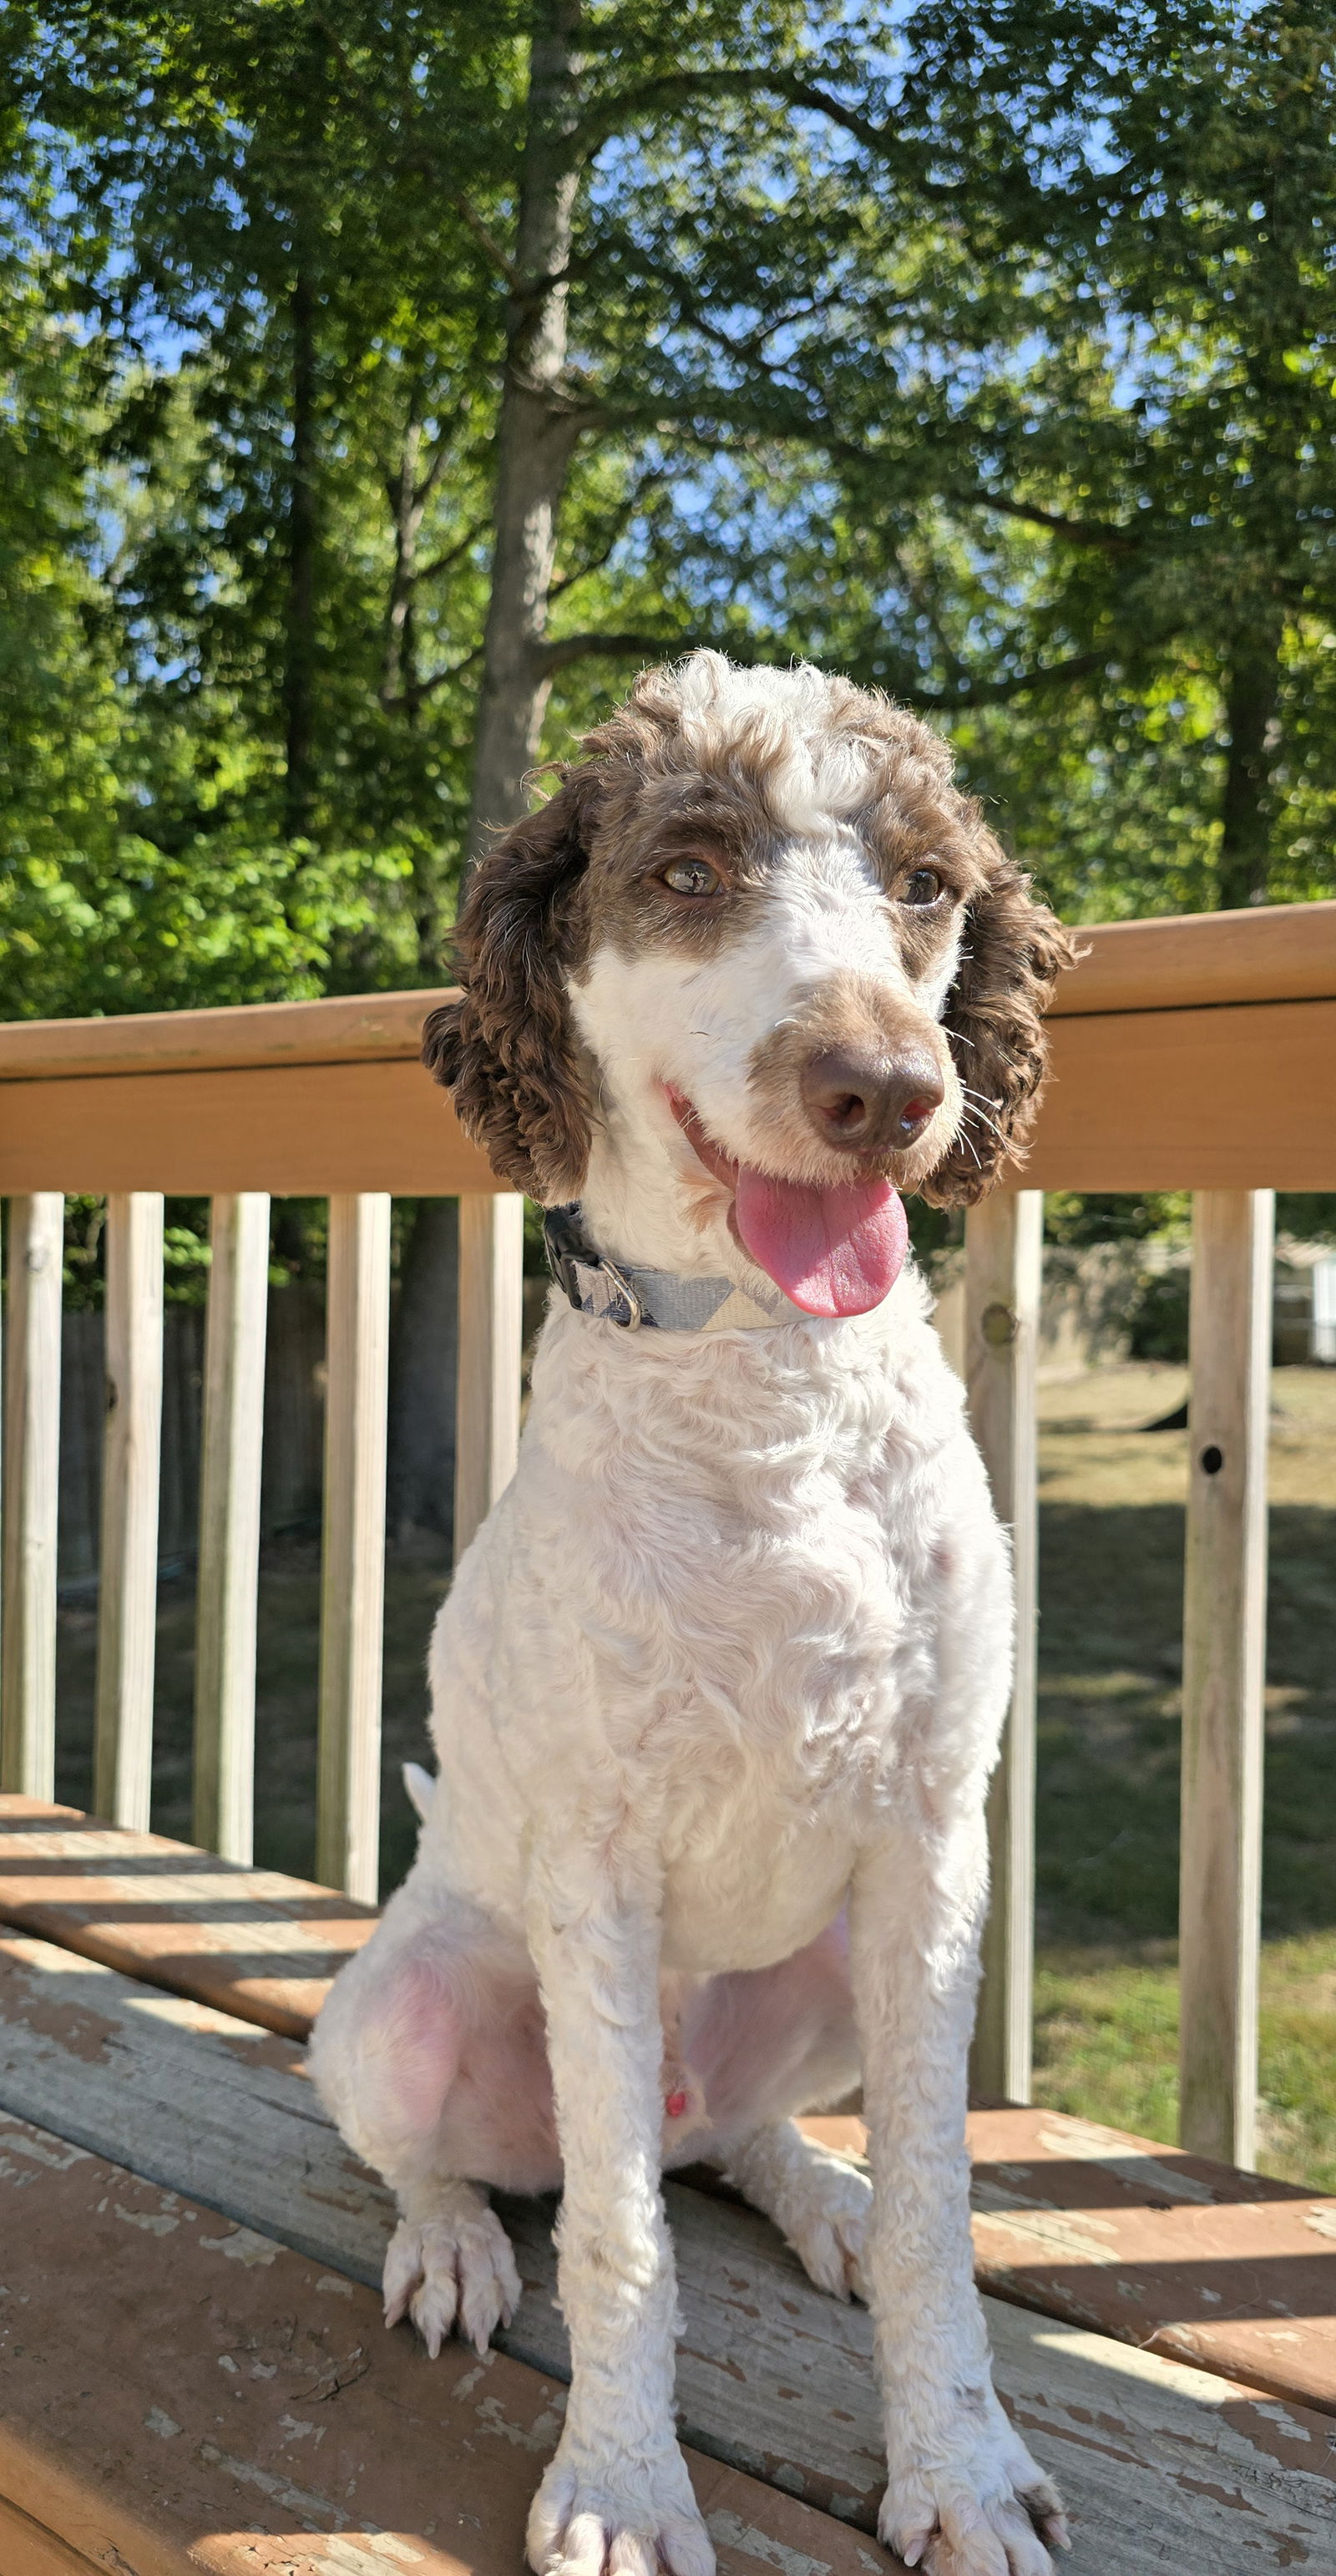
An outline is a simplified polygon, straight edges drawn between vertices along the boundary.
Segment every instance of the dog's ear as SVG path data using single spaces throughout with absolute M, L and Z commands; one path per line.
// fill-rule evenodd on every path
M 1031 897 L 1028 880 L 988 834 L 982 835 L 987 880 L 968 908 L 958 974 L 942 1020 L 960 1079 L 966 1090 L 961 1128 L 947 1156 L 922 1185 L 920 1193 L 934 1205 L 972 1204 L 986 1194 L 1006 1161 L 1022 1155 L 1035 1118 L 1049 1053 L 1043 1016 L 1060 970 L 1075 960 L 1074 941 L 1049 909 Z
M 545 1204 L 573 1199 L 583 1183 L 590 1143 L 591 1102 L 566 998 L 565 973 L 583 954 L 586 936 L 583 881 L 588 861 L 585 833 L 598 786 L 598 770 L 592 764 L 573 773 L 545 807 L 513 825 L 472 873 L 454 942 L 462 997 L 432 1011 L 423 1028 L 422 1058 L 437 1080 L 451 1090 L 462 1129 L 486 1152 L 496 1174 Z

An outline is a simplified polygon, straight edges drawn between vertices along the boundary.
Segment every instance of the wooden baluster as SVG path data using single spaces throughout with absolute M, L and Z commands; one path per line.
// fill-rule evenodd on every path
M 966 1214 L 965 1377 L 971 1427 L 984 1459 L 996 1512 L 1012 1533 L 1016 1599 L 1015 1668 L 1011 1704 L 1000 1760 L 989 1790 L 988 1821 L 992 1893 L 983 1942 L 983 1973 L 971 2066 L 971 2083 L 978 2094 L 1024 2102 L 1030 2099 L 1032 2056 L 1037 1569 L 1036 1370 L 1042 1263 L 1043 1196 L 1037 1191 L 998 1191 Z
M 386 1194 L 343 1194 L 330 1199 L 327 1304 L 327 1370 L 316 1868 L 319 1879 L 362 1901 L 376 1902 L 378 1882 L 391 1203 Z
M 93 1804 L 96 1813 L 121 1826 L 146 1831 L 150 1823 L 163 1359 L 163 1198 L 157 1193 L 112 1193 L 107 1201 L 105 1342 L 106 1412 L 103 1453 Z
M 1185 2148 L 1250 2168 L 1255 2155 L 1266 1587 L 1266 1470 L 1271 1332 L 1274 1197 L 1271 1191 L 1211 1190 L 1194 1196 L 1190 1338 L 1189 1475 L 1185 1571 L 1180 1898 L 1180 2137 Z
M 459 1203 L 459 1277 L 454 1550 L 456 1562 L 515 1472 L 519 1438 L 523 1319 L 523 1199 L 515 1193 L 462 1194 Z
M 211 1210 L 211 1266 L 206 1333 L 197 1620 L 193 1838 L 203 1847 L 248 1865 L 253 1855 L 255 1668 L 270 1206 L 267 1193 L 216 1195 Z
M 0 1616 L 0 1787 L 48 1800 L 54 1795 L 56 1599 L 64 1200 L 57 1192 L 15 1197 L 10 1204 L 9 1267 L 9 1333 L 5 1392 L 4 1463 L 3 1606 Z

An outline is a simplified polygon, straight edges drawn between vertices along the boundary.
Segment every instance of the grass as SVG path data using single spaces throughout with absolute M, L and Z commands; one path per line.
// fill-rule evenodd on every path
M 275 1540 L 263 1549 L 258 1610 L 255 1792 L 255 1855 L 257 1864 L 309 1877 L 313 1874 L 320 1576 L 318 1542 L 306 1536 Z M 406 1758 L 430 1764 L 425 1666 L 431 1627 L 449 1578 L 449 1557 L 440 1542 L 425 1541 L 389 1551 L 386 1564 L 382 1765 L 381 1884 L 388 1891 L 403 1877 L 412 1859 L 417 1826 L 402 1784 L 401 1767 Z M 159 1832 L 190 1840 L 194 1669 L 194 1576 L 189 1573 L 161 1581 L 159 1591 L 152 1825 Z M 58 1631 L 57 1797 L 80 1807 L 91 1804 L 93 1695 L 96 1634 L 96 1607 L 62 1605 Z
M 1041 1590 L 1036 2095 L 1042 2102 L 1171 2141 L 1176 2124 L 1178 1763 L 1185 1435 L 1139 1428 L 1182 1400 L 1186 1373 L 1170 1367 L 1114 1367 L 1041 1390 Z M 1261 2063 L 1265 2171 L 1336 2189 L 1336 1370 L 1279 1371 L 1273 1432 Z M 312 1873 L 319 1567 L 315 1540 L 295 1537 L 265 1548 L 259 1611 L 256 1856 L 265 1866 Z M 387 1563 L 382 1885 L 395 1885 L 411 1859 L 415 1826 L 398 1774 L 404 1758 L 427 1759 L 424 1664 L 431 1623 L 449 1573 L 442 1548 L 394 1550 Z M 191 1576 L 161 1585 L 154 1826 L 188 1839 L 194 1608 Z M 58 1795 L 89 1805 L 95 1612 L 67 1605 L 60 1616 Z
M 1170 2141 L 1176 2133 L 1176 1949 L 1183 1510 L 1187 1471 L 1186 1435 L 1141 1428 L 1182 1400 L 1186 1373 L 1169 1367 L 1123 1366 L 1041 1389 L 1041 1590 L 1035 2092 L 1044 2103 Z M 1270 1468 L 1271 1522 L 1261 1998 L 1262 2169 L 1283 2177 L 1336 2189 L 1336 1372 L 1291 1369 L 1276 1373 Z

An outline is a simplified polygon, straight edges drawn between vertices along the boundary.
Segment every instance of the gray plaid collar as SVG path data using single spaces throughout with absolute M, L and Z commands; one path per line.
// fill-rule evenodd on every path
M 726 1277 L 692 1277 L 645 1268 L 598 1253 L 585 1239 L 578 1202 L 544 1212 L 545 1253 L 554 1279 L 576 1311 L 630 1330 L 645 1327 L 706 1334 L 769 1327 L 793 1318 L 795 1309 L 777 1290 L 773 1305 L 763 1304 Z

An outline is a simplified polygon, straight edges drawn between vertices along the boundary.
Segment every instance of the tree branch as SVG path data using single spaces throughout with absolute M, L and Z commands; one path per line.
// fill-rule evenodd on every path
M 954 710 L 1006 703 L 1024 693 L 1089 675 L 1105 667 L 1116 650 L 1111 642 L 1102 648 L 994 681 L 979 680 L 955 691 L 927 691 L 910 687 L 897 692 L 906 704 L 924 712 L 948 713 Z
M 465 556 L 492 524 L 488 516 L 475 521 L 455 544 L 423 566 L 414 574 L 415 582 L 419 585 L 437 577 Z
M 461 192 L 446 188 L 442 192 L 446 200 L 455 210 L 490 262 L 517 297 L 533 292 L 535 282 L 525 280 L 519 269 L 495 238 L 468 198 Z
M 672 73 L 620 90 L 601 101 L 574 126 L 572 138 L 589 154 L 637 113 L 686 105 L 696 98 L 767 94 L 790 105 L 820 113 L 885 159 L 899 140 L 899 129 L 890 121 L 881 126 L 816 83 L 773 68 L 740 68 L 709 71 Z M 928 157 L 920 146 L 914 153 L 916 182 L 930 195 L 951 199 L 961 194 L 961 187 L 923 180 L 922 166 Z
M 1116 649 L 1111 645 L 993 681 L 978 679 L 957 690 L 932 691 L 899 681 L 891 691 L 898 702 L 920 711 L 939 714 L 1008 702 L 1025 693 L 1087 676 L 1105 667 Z M 716 635 L 687 633 L 667 636 L 640 633 L 590 632 L 559 639 L 542 647 L 538 659 L 545 676 L 551 677 L 577 661 L 588 658 L 627 659 L 672 659 L 700 649 L 724 650 Z M 758 656 L 734 637 L 727 640 L 728 658 L 745 667 L 753 666 Z
M 719 648 L 717 636 L 642 636 L 638 634 L 583 634 L 579 636 L 555 636 L 557 640 L 538 649 L 538 666 L 548 678 L 575 662 L 604 658 L 606 662 L 647 662 L 670 662 L 683 652 L 698 652 L 705 647 Z M 728 657 L 747 666 L 755 657 L 737 644 L 728 644 Z
M 393 697 L 381 695 L 380 703 L 387 713 L 401 713 L 411 704 L 416 708 L 443 687 L 466 674 L 482 658 L 483 646 L 481 641 L 472 651 L 455 664 L 444 667 L 419 684 L 411 693 L 401 693 Z
M 576 571 L 551 584 L 548 596 L 549 607 L 578 584 L 606 566 L 619 541 L 649 492 L 667 481 L 664 469 L 655 468 L 639 479 L 628 498 L 614 514 L 610 532 L 600 552 L 586 562 Z
M 948 506 L 987 510 L 1040 527 L 1065 541 L 1124 556 L 1133 556 L 1140 550 L 1136 529 L 1111 523 L 1080 521 L 983 488 L 957 491 L 944 487 L 938 497 Z

